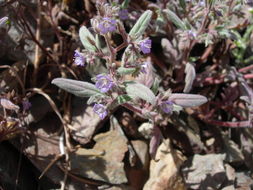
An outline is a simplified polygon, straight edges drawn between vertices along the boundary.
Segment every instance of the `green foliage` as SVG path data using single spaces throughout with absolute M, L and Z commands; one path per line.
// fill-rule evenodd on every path
M 95 45 L 97 41 L 95 38 L 88 29 L 84 26 L 82 26 L 79 31 L 79 33 L 80 39 L 82 43 L 86 50 L 91 51 L 96 51 L 96 49 L 97 49 Z
M 150 22 L 152 15 L 152 11 L 148 10 L 144 12 L 133 27 L 129 33 L 129 35 L 131 38 L 131 39 L 135 40 L 142 36 L 143 35 Z
M 152 104 L 156 104 L 155 103 L 156 98 L 153 92 L 146 86 L 142 84 L 135 82 L 129 82 L 127 83 L 126 84 L 126 91 L 128 95 L 134 98 L 139 98 L 148 102 Z
M 87 82 L 86 82 L 69 79 L 63 78 L 57 78 L 52 81 L 52 84 L 54 84 L 64 90 L 70 93 L 80 97 L 89 97 L 97 94 L 101 92 L 92 84 Z

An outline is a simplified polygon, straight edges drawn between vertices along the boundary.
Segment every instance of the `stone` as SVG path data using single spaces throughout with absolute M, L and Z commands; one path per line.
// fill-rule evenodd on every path
M 128 149 L 127 144 L 127 140 L 118 132 L 114 130 L 104 133 L 99 134 L 94 137 L 94 139 L 96 142 L 95 146 L 92 149 L 78 148 L 76 152 L 70 153 L 71 173 L 76 174 L 82 177 L 88 178 L 113 184 L 119 184 L 126 183 L 127 180 L 124 169 L 124 164 L 122 161 L 124 156 Z
M 179 169 L 184 160 L 183 156 L 182 155 L 179 151 L 175 150 L 171 147 L 170 140 L 167 139 L 160 145 L 157 151 L 156 155 L 155 160 L 151 160 L 150 167 L 150 175 L 148 180 L 143 189 L 146 190 L 151 190 L 149 189 L 156 190 L 186 190 L 186 188 L 181 175 L 180 176 L 180 171 Z

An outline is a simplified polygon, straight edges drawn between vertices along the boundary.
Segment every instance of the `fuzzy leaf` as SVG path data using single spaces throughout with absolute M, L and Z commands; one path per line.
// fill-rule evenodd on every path
M 164 11 L 167 15 L 168 19 L 172 21 L 177 27 L 178 28 L 183 30 L 187 30 L 187 28 L 183 21 L 173 12 L 167 9 L 164 10 Z
M 142 84 L 134 82 L 129 82 L 126 87 L 126 91 L 129 96 L 131 96 L 135 98 L 137 97 L 142 99 L 152 104 L 156 103 L 155 102 L 155 98 L 156 100 L 154 93 L 146 86 Z
M 68 92 L 80 97 L 89 97 L 94 95 L 100 93 L 100 92 L 93 84 L 86 82 L 69 79 L 61 78 L 57 78 L 52 81 L 52 84 L 54 84 L 60 88 Z
M 135 68 L 131 68 L 119 67 L 117 70 L 117 72 L 121 75 L 126 75 L 134 73 L 136 70 Z
M 180 56 L 176 49 L 174 48 L 172 44 L 168 39 L 164 38 L 161 40 L 161 44 L 163 49 L 164 55 L 165 55 L 167 59 L 166 58 L 166 62 L 175 63 L 177 62 L 178 58 L 180 58 Z
M 194 68 L 193 64 L 189 63 L 187 63 L 185 69 L 186 76 L 185 79 L 185 86 L 183 92 L 186 93 L 190 92 L 191 88 L 192 88 L 193 82 L 196 76 L 195 66 Z
M 133 27 L 129 33 L 129 35 L 131 38 L 136 40 L 137 39 L 143 34 L 144 34 L 145 31 L 148 26 L 148 25 L 150 22 L 152 15 L 152 11 L 148 10 L 144 12 Z
M 201 95 L 189 94 L 182 94 L 178 93 L 174 93 L 170 95 L 169 100 L 174 102 L 176 104 L 186 108 L 187 107 L 192 107 L 199 106 L 207 102 L 207 98 Z
M 96 48 L 94 44 L 96 44 L 96 40 L 89 30 L 84 26 L 82 26 L 79 31 L 79 36 L 82 43 L 86 50 L 93 51 L 93 52 L 96 51 Z

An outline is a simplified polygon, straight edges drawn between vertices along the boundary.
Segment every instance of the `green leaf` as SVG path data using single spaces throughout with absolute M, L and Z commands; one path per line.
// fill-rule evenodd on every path
M 181 7 L 185 10 L 186 6 L 185 0 L 179 0 L 179 3 Z
M 54 84 L 60 88 L 68 92 L 80 97 L 89 97 L 99 93 L 102 93 L 94 86 L 96 85 L 86 82 L 69 79 L 61 78 L 57 78 L 52 81 L 52 84 Z
M 96 51 L 96 45 L 95 47 L 96 41 L 96 39 L 95 38 L 88 29 L 84 26 L 82 26 L 79 31 L 79 36 L 82 43 L 86 50 L 90 51 L 94 51 L 92 52 Z
M 249 43 L 251 34 L 252 34 L 253 26 L 253 25 L 249 26 L 248 26 L 246 31 L 243 36 L 243 39 L 242 39 L 245 43 Z
M 123 104 L 132 100 L 132 99 L 129 95 L 125 94 L 123 95 L 121 95 L 117 97 L 117 103 L 120 104 L 118 105 Z
M 124 0 L 121 5 L 121 7 L 122 9 L 126 9 L 128 7 L 130 0 Z
M 144 34 L 145 31 L 148 26 L 148 25 L 150 22 L 152 15 L 152 11 L 148 10 L 144 12 L 133 27 L 129 33 L 129 36 L 134 40 L 138 39 L 142 34 Z
M 125 84 L 127 85 L 126 87 L 126 91 L 128 95 L 134 98 L 139 98 L 144 100 L 152 104 L 155 104 L 156 98 L 153 92 L 146 86 L 142 84 L 134 82 L 130 82 Z
M 135 68 L 131 68 L 119 67 L 117 70 L 117 72 L 121 75 L 126 75 L 134 73 L 136 70 Z
M 166 14 L 168 19 L 174 23 L 177 27 L 178 28 L 183 30 L 187 30 L 187 27 L 183 21 L 173 12 L 168 9 L 165 9 L 164 11 Z
M 156 77 L 151 88 L 151 89 L 155 95 L 157 94 L 159 89 L 159 85 L 161 81 L 162 80 L 160 80 Z

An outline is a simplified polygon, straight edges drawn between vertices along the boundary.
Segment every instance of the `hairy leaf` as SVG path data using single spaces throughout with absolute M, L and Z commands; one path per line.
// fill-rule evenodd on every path
M 79 36 L 82 43 L 85 48 L 86 49 L 90 51 L 96 51 L 96 45 L 95 47 L 96 41 L 96 39 L 95 38 L 88 29 L 84 26 L 82 26 L 79 31 Z
M 166 62 L 174 63 L 178 63 L 177 62 L 180 57 L 179 53 L 177 51 L 173 46 L 172 44 L 168 39 L 164 38 L 161 40 L 161 44 L 163 49 L 164 55 L 165 55 L 167 59 L 166 58 Z
M 100 92 L 93 84 L 86 82 L 69 79 L 61 78 L 57 78 L 52 81 L 52 84 L 54 84 L 64 90 L 77 96 L 82 97 L 89 97 L 94 95 L 100 93 Z
M 153 92 L 146 86 L 142 84 L 133 82 L 129 83 L 127 83 L 126 91 L 128 95 L 133 97 L 135 98 L 137 97 L 142 99 L 152 104 L 156 103 L 155 102 L 155 96 Z
M 164 11 L 166 14 L 169 20 L 171 20 L 177 27 L 178 28 L 183 30 L 187 30 L 187 28 L 184 22 L 173 12 L 168 9 L 164 10 Z
M 173 93 L 169 98 L 169 100 L 174 102 L 174 103 L 183 107 L 190 107 L 199 106 L 207 102 L 207 98 L 201 95 L 189 94 L 183 94 L 177 93 Z
M 148 10 L 144 12 L 133 27 L 129 33 L 129 36 L 133 39 L 138 39 L 145 31 L 148 26 L 148 25 L 150 22 L 152 15 L 152 11 Z
M 192 88 L 193 82 L 196 76 L 195 66 L 194 68 L 193 64 L 189 63 L 187 63 L 185 69 L 186 76 L 185 79 L 185 86 L 183 92 L 186 93 L 190 92 L 191 88 Z
M 136 70 L 135 68 L 131 68 L 119 67 L 117 70 L 117 72 L 121 75 L 126 75 L 134 73 Z

